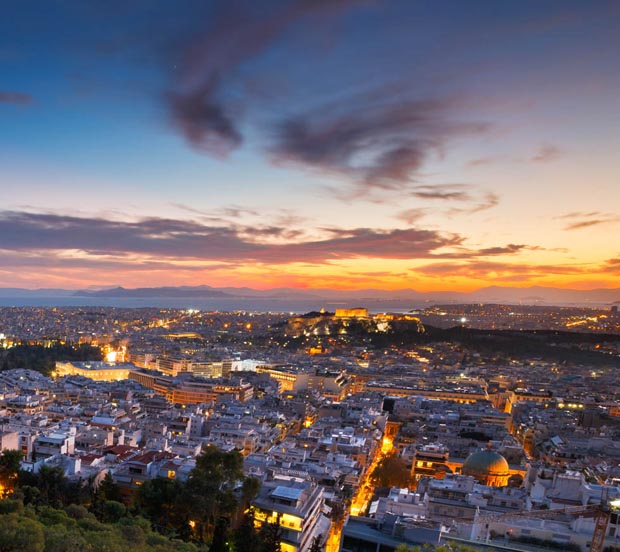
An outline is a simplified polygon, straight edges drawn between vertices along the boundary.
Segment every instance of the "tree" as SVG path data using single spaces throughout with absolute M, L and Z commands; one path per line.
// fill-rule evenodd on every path
M 186 528 L 184 535 L 185 539 L 190 537 L 189 525 L 191 504 L 192 499 L 186 489 L 180 482 L 166 478 L 158 478 L 145 481 L 139 489 L 136 499 L 136 505 L 140 512 L 148 517 L 159 532 L 168 533 L 180 528 Z
M 249 508 L 244 514 L 240 524 L 234 534 L 235 552 L 255 552 L 260 549 L 260 542 L 254 523 L 254 508 Z
M 110 472 L 108 471 L 97 487 L 96 494 L 95 496 L 97 500 L 111 500 L 121 502 L 122 500 L 122 495 L 119 487 L 114 481 L 112 476 Z
M 0 456 L 0 497 L 8 495 L 14 490 L 21 465 L 22 455 L 20 451 L 16 450 L 4 450 Z
M 45 544 L 44 536 L 43 525 L 37 521 L 17 514 L 11 514 L 6 516 L 2 516 L 2 523 L 0 523 L 0 552 L 43 552 Z
M 61 467 L 57 466 L 51 466 L 43 465 L 37 474 L 36 479 L 36 485 L 41 494 L 40 499 L 42 504 L 57 507 L 62 506 L 65 502 L 66 493 L 65 493 L 67 481 L 65 474 Z
M 383 458 L 375 468 L 370 476 L 372 483 L 377 486 L 386 487 L 390 487 L 394 486 L 401 487 L 407 487 L 410 481 L 410 474 L 403 460 L 399 457 L 397 453 L 393 453 Z
M 103 521 L 109 523 L 113 523 L 117 522 L 127 514 L 127 510 L 124 504 L 117 501 L 108 500 L 103 503 Z
M 228 552 L 229 550 L 228 542 L 229 536 L 229 524 L 227 518 L 220 518 L 216 523 L 211 544 L 209 548 L 209 552 Z
M 261 486 L 260 480 L 254 477 L 248 477 L 243 481 L 242 488 L 242 507 L 247 508 L 253 499 L 257 496 Z
M 282 552 L 281 546 L 282 530 L 280 523 L 280 515 L 278 514 L 273 522 L 265 522 L 261 528 L 260 535 L 259 535 L 262 542 L 261 552 Z
M 224 452 L 216 447 L 210 446 L 196 459 L 196 468 L 191 472 L 189 480 L 185 488 L 191 519 L 197 524 L 199 541 L 205 541 L 213 534 L 216 524 L 220 518 L 225 517 L 230 519 L 237 510 L 239 504 L 234 491 L 237 484 L 245 479 L 243 471 L 243 457 L 238 451 Z

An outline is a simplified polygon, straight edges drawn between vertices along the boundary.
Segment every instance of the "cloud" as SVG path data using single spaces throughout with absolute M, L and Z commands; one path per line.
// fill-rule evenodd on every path
M 620 274 L 620 257 L 618 258 L 614 258 L 606 260 L 603 266 L 603 270 L 607 272 L 617 273 Z
M 590 212 L 572 212 L 561 215 L 554 218 L 559 219 L 570 219 L 579 218 L 594 217 L 602 215 L 603 213 L 596 211 L 592 211 Z
M 608 224 L 606 223 L 614 222 L 614 220 L 608 219 L 593 219 L 591 220 L 587 220 L 573 223 L 565 226 L 564 230 L 575 230 L 582 229 L 603 224 Z
M 283 2 L 263 2 L 255 3 L 231 0 L 216 5 L 210 24 L 203 32 L 195 35 L 181 57 L 178 66 L 179 70 L 173 73 L 173 81 L 165 97 L 168 105 L 173 126 L 179 130 L 193 148 L 209 154 L 225 155 L 240 145 L 243 139 L 240 123 L 242 109 L 230 99 L 235 96 L 224 86 L 237 73 L 241 66 L 263 52 L 295 22 L 309 15 L 329 15 L 338 14 L 357 4 L 366 3 L 352 0 L 294 0 Z
M 561 220 L 569 220 L 570 222 L 564 226 L 563 230 L 578 230 L 601 225 L 620 222 L 620 217 L 614 214 L 606 213 L 598 211 L 593 211 L 589 212 L 571 212 L 554 218 Z
M 90 269 L 94 267 L 98 270 L 107 271 L 119 270 L 170 271 L 182 270 L 193 271 L 204 270 L 206 266 L 211 269 L 220 268 L 230 268 L 232 263 L 211 263 L 207 265 L 203 262 L 188 262 L 178 263 L 173 259 L 159 260 L 126 255 L 116 253 L 112 255 L 102 252 L 98 255 L 88 254 L 78 251 L 52 251 L 46 250 L 12 251 L 0 249 L 3 261 L 2 269 L 9 269 L 13 271 L 19 271 L 36 268 L 61 270 L 66 269 Z
M 410 225 L 418 221 L 422 218 L 427 215 L 426 210 L 421 208 L 412 208 L 400 212 L 395 216 L 399 219 Z
M 24 93 L 5 91 L 0 91 L 0 103 L 5 103 L 24 106 L 31 104 L 33 100 L 31 96 Z
M 422 169 L 431 159 L 442 157 L 446 146 L 455 138 L 485 133 L 492 125 L 460 118 L 464 100 L 457 97 L 412 97 L 411 86 L 400 83 L 346 95 L 338 101 L 328 101 L 317 107 L 285 116 L 275 115 L 258 130 L 261 134 L 266 127 L 272 141 L 267 149 L 274 163 L 295 164 L 310 170 L 346 178 L 347 189 L 332 190 L 341 200 L 355 197 L 382 202 L 386 194 L 406 190 L 422 178 Z M 355 7 L 371 3 L 366 0 L 294 0 L 287 2 L 262 2 L 256 5 L 250 2 L 234 1 L 215 5 L 206 28 L 192 37 L 174 65 L 169 86 L 164 96 L 172 124 L 196 151 L 224 157 L 244 142 L 244 122 L 251 121 L 253 96 L 243 84 L 252 78 L 251 63 L 264 54 L 277 42 L 288 38 L 298 22 L 309 17 L 334 18 Z M 410 191 L 412 197 L 424 200 L 467 201 L 465 191 L 441 192 L 442 188 L 428 185 Z
M 462 207 L 453 207 L 447 210 L 447 214 L 450 216 L 465 214 L 473 214 L 493 208 L 499 203 L 499 196 L 493 192 L 486 192 L 479 196 L 475 197 L 472 195 L 467 198 L 470 202 L 470 204 Z
M 509 281 L 518 281 L 527 280 L 545 275 L 579 275 L 588 273 L 590 269 L 582 266 L 560 265 L 520 264 L 478 260 L 474 260 L 463 263 L 433 263 L 414 268 L 416 272 L 429 276 L 452 277 L 461 277 L 477 279 L 488 281 L 500 280 Z
M 470 194 L 466 190 L 466 186 L 457 184 L 455 185 L 432 185 L 416 186 L 412 189 L 411 194 L 413 196 L 420 199 L 445 200 L 468 201 L 472 199 Z
M 273 226 L 211 226 L 192 221 L 152 218 L 129 222 L 51 214 L 5 211 L 0 213 L 0 250 L 42 252 L 78 251 L 93 255 L 135 255 L 166 260 L 177 259 L 231 262 L 248 261 L 267 263 L 313 262 L 366 257 L 399 259 L 430 258 L 442 249 L 461 245 L 464 239 L 459 235 L 415 228 L 381 230 L 369 228 L 340 229 L 336 228 L 323 229 L 323 238 L 308 239 L 299 229 Z
M 509 244 L 503 247 L 499 247 L 485 248 L 478 251 L 478 255 L 485 256 L 511 254 L 517 253 L 526 250 L 539 249 L 522 244 Z
M 200 89 L 194 90 L 188 93 L 170 92 L 167 96 L 172 118 L 175 124 L 192 146 L 198 150 L 222 156 L 239 146 L 242 142 L 242 136 L 226 107 L 210 97 L 210 85 Z
M 538 162 L 547 162 L 554 161 L 562 156 L 562 151 L 557 147 L 551 144 L 547 144 L 540 147 L 538 151 L 532 156 L 531 161 Z
M 441 156 L 444 146 L 453 138 L 484 133 L 491 127 L 485 123 L 459 121 L 454 112 L 461 101 L 456 98 L 439 98 L 417 99 L 406 98 L 392 90 L 380 90 L 348 98 L 344 101 L 333 102 L 299 115 L 291 116 L 275 124 L 271 152 L 276 161 L 295 164 L 326 173 L 344 176 L 354 184 L 353 195 L 358 196 L 372 191 L 387 192 L 409 192 L 415 196 L 427 198 L 463 199 L 462 191 L 447 192 L 439 187 L 410 185 L 419 179 L 422 167 L 431 155 Z
M 467 259 L 493 256 L 516 255 L 526 251 L 538 251 L 542 249 L 540 246 L 532 246 L 524 244 L 509 244 L 505 246 L 498 246 L 486 248 L 476 249 L 461 247 L 456 248 L 452 251 L 448 252 L 444 252 L 434 256 L 446 259 Z

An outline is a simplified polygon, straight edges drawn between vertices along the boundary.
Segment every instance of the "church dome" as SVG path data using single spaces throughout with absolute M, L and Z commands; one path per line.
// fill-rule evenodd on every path
M 464 461 L 462 468 L 462 473 L 466 475 L 471 475 L 478 479 L 485 479 L 490 476 L 507 476 L 510 471 L 508 463 L 502 455 L 489 449 L 485 450 L 480 450 L 473 453 Z

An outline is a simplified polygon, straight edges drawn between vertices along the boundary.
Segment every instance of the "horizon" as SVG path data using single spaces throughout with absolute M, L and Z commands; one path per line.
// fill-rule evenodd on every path
M 227 289 L 248 289 L 254 291 L 269 291 L 283 289 L 298 291 L 315 291 L 344 292 L 351 293 L 360 291 L 380 291 L 386 293 L 395 292 L 413 292 L 423 294 L 454 293 L 469 294 L 488 289 L 515 290 L 546 289 L 550 290 L 568 292 L 572 291 L 577 292 L 620 291 L 620 284 L 613 287 L 585 288 L 567 288 L 551 286 L 532 285 L 518 286 L 506 286 L 491 284 L 467 290 L 434 289 L 423 291 L 410 287 L 395 288 L 391 289 L 368 287 L 343 288 L 307 287 L 296 287 L 284 286 L 272 287 L 223 285 L 219 286 L 201 283 L 187 285 L 178 285 L 126 286 L 119 284 L 96 284 L 83 287 L 32 287 L 10 286 L 0 286 L 0 290 L 15 289 L 30 291 L 56 290 L 65 291 L 108 291 L 116 289 L 123 289 L 129 291 L 140 289 L 148 289 L 155 290 L 159 289 L 208 288 L 216 290 Z
M 221 2 L 190 0 L 179 7 L 162 0 L 100 5 L 8 0 L 0 26 L 0 174 L 5 199 L 0 215 L 0 288 L 84 290 L 118 285 L 126 289 L 187 286 L 350 291 L 369 289 L 426 293 L 471 293 L 487 287 L 518 288 L 544 287 L 578 291 L 618 289 L 620 279 L 620 246 L 613 239 L 620 226 L 620 168 L 620 93 L 620 4 L 609 0 L 500 3 L 491 1 L 415 3 L 399 0 L 387 4 L 366 0 L 278 0 Z

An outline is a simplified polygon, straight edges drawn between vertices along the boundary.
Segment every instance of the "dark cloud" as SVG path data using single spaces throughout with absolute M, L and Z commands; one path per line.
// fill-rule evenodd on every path
M 520 252 L 524 250 L 529 250 L 536 249 L 529 246 L 522 244 L 509 244 L 503 247 L 499 247 L 487 248 L 479 250 L 478 253 L 481 256 L 501 255 L 508 254 L 512 254 Z
M 28 105 L 32 103 L 32 97 L 29 95 L 24 93 L 5 91 L 0 91 L 0 103 L 5 103 L 19 105 Z
M 485 257 L 511 255 L 516 255 L 526 251 L 537 251 L 542 249 L 541 247 L 522 244 L 509 244 L 505 246 L 500 246 L 478 249 L 474 249 L 462 247 L 455 248 L 453 251 L 445 252 L 434 256 L 446 259 L 467 259 Z
M 430 159 L 442 156 L 445 146 L 454 138 L 482 133 L 489 129 L 489 124 L 463 120 L 458 116 L 464 104 L 460 98 L 437 97 L 413 98 L 410 86 L 394 84 L 326 103 L 317 108 L 283 117 L 276 115 L 268 125 L 272 140 L 269 152 L 276 163 L 295 163 L 309 169 L 345 177 L 351 186 L 336 191 L 337 196 L 348 199 L 375 191 L 385 196 L 385 192 L 401 192 L 421 178 L 421 170 Z M 355 6 L 369 4 L 364 0 L 297 0 L 286 2 L 262 2 L 258 4 L 236 1 L 217 4 L 204 31 L 195 34 L 174 66 L 172 82 L 165 96 L 173 124 L 194 148 L 205 153 L 224 156 L 243 143 L 242 121 L 252 103 L 251 96 L 242 84 L 252 77 L 247 65 L 289 34 L 299 21 L 311 16 L 330 17 L 344 13 Z M 413 198 L 466 201 L 466 191 L 443 192 L 430 186 L 424 186 L 410 191 Z
M 231 0 L 216 5 L 216 11 L 211 14 L 210 23 L 204 31 L 195 35 L 184 52 L 173 74 L 173 82 L 166 96 L 173 124 L 179 130 L 192 146 L 202 151 L 222 155 L 239 146 L 243 139 L 239 121 L 241 111 L 231 99 L 232 95 L 225 88 L 224 83 L 232 78 L 242 65 L 264 51 L 298 20 L 311 15 L 330 15 L 337 14 L 363 2 L 351 0 L 300 0 L 252 3 L 248 1 Z
M 411 194 L 413 196 L 421 199 L 461 201 L 468 201 L 472 199 L 471 195 L 466 190 L 466 186 L 462 185 L 425 185 L 423 186 L 416 186 L 412 189 Z
M 428 186 L 410 186 L 419 177 L 420 169 L 432 154 L 440 156 L 446 143 L 455 137 L 483 133 L 489 128 L 489 124 L 458 121 L 454 113 L 460 101 L 453 98 L 414 100 L 405 98 L 388 90 L 354 96 L 348 100 L 325 105 L 301 115 L 292 116 L 276 124 L 271 152 L 276 161 L 299 164 L 308 168 L 347 177 L 355 183 L 354 194 L 358 195 L 372 190 L 409 192 L 420 197 L 430 198 L 457 199 L 463 199 L 462 191 L 447 192 Z
M 167 97 L 173 121 L 192 146 L 205 152 L 222 156 L 239 146 L 242 142 L 242 136 L 226 107 L 211 97 L 207 88 L 184 94 L 176 92 L 170 92 Z
M 192 221 L 150 218 L 135 222 L 126 222 L 48 214 L 6 211 L 0 214 L 0 249 L 15 251 L 79 251 L 94 255 L 140 255 L 162 259 L 189 259 L 231 262 L 244 260 L 271 263 L 310 262 L 362 257 L 405 259 L 429 258 L 437 254 L 439 249 L 462 245 L 463 238 L 458 235 L 414 228 L 383 230 L 368 228 L 343 229 L 331 228 L 324 231 L 324 239 L 303 239 L 303 232 L 293 228 L 272 226 L 263 227 L 223 226 L 211 226 Z

